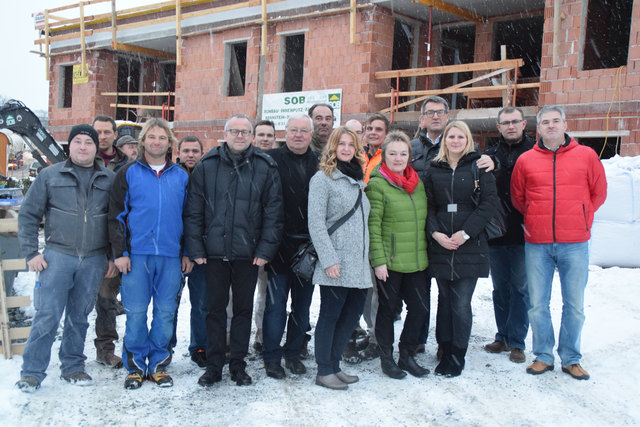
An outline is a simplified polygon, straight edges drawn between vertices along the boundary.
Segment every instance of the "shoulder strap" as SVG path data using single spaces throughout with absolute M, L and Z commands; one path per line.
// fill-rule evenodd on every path
M 471 166 L 474 183 L 474 193 L 480 190 L 479 177 L 479 169 L 475 161 L 472 161 Z
M 363 190 L 359 188 L 359 191 L 357 199 L 352 209 L 336 222 L 328 229 L 328 234 L 330 235 L 334 232 L 341 226 L 355 213 L 359 206 L 361 202 Z

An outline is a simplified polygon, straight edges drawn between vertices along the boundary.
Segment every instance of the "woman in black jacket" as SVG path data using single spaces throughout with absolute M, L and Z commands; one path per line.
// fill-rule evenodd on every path
M 440 294 L 437 317 L 437 321 L 443 357 L 435 370 L 436 374 L 452 377 L 460 375 L 464 365 L 472 323 L 471 301 L 478 277 L 487 277 L 489 272 L 488 242 L 485 227 L 494 214 L 497 197 L 494 176 L 482 169 L 478 171 L 479 183 L 474 182 L 473 168 L 480 155 L 475 148 L 469 128 L 464 122 L 456 121 L 448 125 L 444 133 L 439 153 L 433 161 L 425 177 L 425 187 L 427 192 L 429 208 L 427 226 L 430 268 L 431 275 L 436 278 Z M 480 191 L 479 202 L 477 207 L 472 198 L 474 191 Z

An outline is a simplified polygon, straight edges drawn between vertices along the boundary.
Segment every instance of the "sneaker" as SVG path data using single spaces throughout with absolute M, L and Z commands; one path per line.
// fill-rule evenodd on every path
M 539 375 L 544 373 L 548 371 L 552 371 L 555 367 L 552 365 L 548 365 L 540 361 L 536 360 L 526 369 L 526 373 L 533 375 Z
M 582 368 L 580 364 L 573 364 L 571 365 L 562 367 L 562 371 L 570 375 L 574 378 L 580 380 L 589 380 L 590 376 L 587 371 Z
M 284 369 L 279 362 L 264 362 L 265 369 L 267 376 L 276 379 L 282 379 L 286 378 L 286 373 Z
M 61 375 L 61 378 L 69 383 L 79 386 L 88 386 L 93 384 L 93 378 L 83 371 L 79 371 L 68 375 Z
M 196 364 L 199 368 L 205 369 L 207 364 L 206 352 L 202 349 L 200 349 L 196 351 L 191 355 L 191 361 Z
M 112 353 L 108 353 L 106 354 L 97 354 L 96 361 L 100 364 L 116 369 L 122 368 L 123 364 L 122 358 Z
M 148 378 L 149 380 L 155 383 L 160 387 L 173 387 L 173 381 L 170 375 L 161 369 L 157 369 L 155 373 L 150 374 Z
M 293 358 L 291 359 L 285 359 L 285 364 L 286 368 L 290 370 L 292 374 L 299 375 L 306 374 L 307 370 L 304 364 L 302 363 L 300 359 Z
M 130 389 L 128 390 L 136 389 L 140 388 L 144 380 L 144 378 L 141 373 L 135 372 L 131 373 L 129 373 L 125 379 L 124 385 L 125 389 Z
M 509 346 L 503 341 L 497 340 L 495 340 L 495 341 L 491 343 L 484 346 L 484 350 L 490 353 L 499 353 L 509 351 L 511 350 Z
M 40 382 L 37 378 L 30 376 L 23 376 L 15 385 L 18 389 L 25 393 L 32 393 L 40 387 Z
M 214 369 L 207 369 L 203 375 L 198 379 L 198 384 L 203 387 L 209 387 L 213 386 L 216 382 L 220 382 L 222 378 L 221 373 L 213 370 Z
M 357 364 L 362 363 L 363 359 L 360 353 L 356 349 L 354 340 L 350 340 L 347 344 L 343 353 L 342 358 L 346 363 L 351 364 Z
M 517 348 L 512 348 L 510 353 L 509 356 L 509 360 L 510 360 L 515 363 L 523 363 L 526 361 L 526 357 L 523 349 Z
M 252 383 L 252 379 L 246 372 L 244 368 L 240 368 L 230 373 L 231 379 L 236 382 L 237 386 L 246 386 L 251 384 Z

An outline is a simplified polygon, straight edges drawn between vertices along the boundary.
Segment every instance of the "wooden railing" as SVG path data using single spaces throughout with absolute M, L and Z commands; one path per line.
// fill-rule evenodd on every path
M 394 112 L 398 112 L 400 108 L 420 102 L 434 95 L 461 93 L 470 98 L 503 98 L 502 106 L 515 105 L 517 89 L 539 88 L 540 83 L 530 83 L 518 84 L 518 70 L 523 64 L 523 59 L 505 59 L 505 60 L 423 68 L 383 71 L 375 73 L 375 79 L 396 79 L 396 87 L 399 87 L 399 79 L 408 77 L 427 76 L 465 72 L 474 72 L 487 71 L 484 74 L 442 89 L 438 89 L 411 91 L 399 91 L 392 88 L 389 92 L 376 94 L 375 98 L 390 98 L 390 106 L 380 111 L 382 113 L 390 113 L 392 122 Z M 504 84 L 499 85 L 471 86 L 475 83 L 502 75 Z M 398 98 L 407 96 L 416 98 L 400 103 Z
M 161 110 L 162 119 L 169 120 L 169 113 L 175 110 L 175 106 L 171 104 L 171 100 L 175 98 L 175 92 L 102 92 L 101 95 L 106 96 L 116 96 L 116 103 L 111 103 L 109 107 L 120 108 L 129 108 L 153 110 Z M 166 97 L 166 101 L 159 105 L 138 104 L 120 103 L 117 102 L 117 97 L 133 97 L 131 96 L 146 97 Z

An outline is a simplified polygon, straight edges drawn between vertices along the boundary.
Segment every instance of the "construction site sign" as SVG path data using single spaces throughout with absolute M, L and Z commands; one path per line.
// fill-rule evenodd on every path
M 87 83 L 89 75 L 88 70 L 88 64 L 85 64 L 85 74 L 83 78 L 82 73 L 82 68 L 81 64 L 74 64 L 73 67 L 73 85 L 78 84 Z
M 341 121 L 341 111 L 342 89 L 325 90 L 266 94 L 263 96 L 262 109 L 262 119 L 273 121 L 277 130 L 284 130 L 288 119 L 292 115 L 298 113 L 303 113 L 307 114 L 309 108 L 315 104 L 328 104 L 333 107 L 335 119 L 334 127 L 339 125 Z

